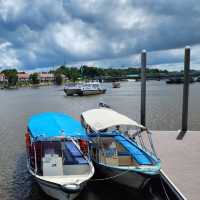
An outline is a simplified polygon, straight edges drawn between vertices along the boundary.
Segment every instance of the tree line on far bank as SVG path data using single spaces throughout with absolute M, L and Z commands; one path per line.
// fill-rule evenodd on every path
M 50 70 L 49 73 L 53 73 L 54 74 L 54 78 L 55 84 L 61 85 L 63 82 L 65 77 L 70 81 L 74 82 L 78 80 L 85 80 L 94 79 L 98 77 L 123 77 L 129 75 L 136 75 L 140 74 L 140 68 L 131 68 L 133 67 L 127 68 L 107 68 L 89 67 L 85 65 L 81 66 L 80 68 L 74 67 L 67 67 L 63 65 L 62 65 L 55 70 Z M 0 72 L 2 73 L 6 76 L 8 83 L 9 86 L 15 86 L 18 82 L 18 75 L 17 77 L 18 71 L 15 69 L 6 69 Z M 32 84 L 39 84 L 40 82 L 39 74 L 38 73 L 34 73 L 29 75 L 29 82 Z M 168 71 L 167 70 L 151 69 L 147 69 L 147 73 L 153 75 L 157 75 L 161 73 L 166 73 L 167 75 Z
M 61 66 L 55 70 L 52 70 L 49 72 L 54 73 L 55 77 L 60 75 L 62 74 L 66 76 L 69 80 L 74 82 L 78 80 L 79 79 L 85 80 L 86 79 L 92 79 L 104 77 L 118 77 L 118 78 L 127 76 L 128 75 L 140 75 L 141 71 L 141 69 L 139 68 L 135 68 L 131 67 L 127 68 L 109 68 L 89 67 L 85 65 L 84 65 L 79 68 L 73 67 L 67 67 L 63 65 Z M 147 74 L 151 76 L 158 75 L 161 73 L 169 74 L 167 70 L 162 70 L 154 68 L 147 68 L 146 71 Z

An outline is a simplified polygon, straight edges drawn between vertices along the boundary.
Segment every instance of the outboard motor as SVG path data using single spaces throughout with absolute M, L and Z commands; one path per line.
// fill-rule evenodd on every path
M 112 108 L 110 106 L 102 102 L 99 102 L 98 107 L 101 108 Z

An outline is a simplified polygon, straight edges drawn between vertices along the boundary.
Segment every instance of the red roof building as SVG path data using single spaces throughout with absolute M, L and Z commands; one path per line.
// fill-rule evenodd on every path
M 39 78 L 41 82 L 50 81 L 54 81 L 54 74 L 46 72 L 43 72 L 39 73 Z
M 19 72 L 18 74 L 17 72 L 18 80 L 19 81 L 29 81 L 29 74 L 25 72 Z

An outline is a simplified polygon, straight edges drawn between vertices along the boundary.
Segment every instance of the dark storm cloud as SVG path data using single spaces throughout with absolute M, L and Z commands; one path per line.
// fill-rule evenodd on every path
M 182 48 L 186 45 L 195 45 L 194 51 L 193 61 L 198 64 L 198 58 L 200 38 L 199 30 L 200 18 L 200 3 L 196 0 L 171 0 L 167 1 L 163 0 L 133 0 L 100 0 L 56 0 L 52 1 L 48 0 L 35 0 L 31 1 L 25 0 L 0 0 L 0 67 L 11 67 L 15 66 L 19 68 L 30 69 L 46 67 L 61 64 L 65 62 L 68 64 L 87 63 L 110 66 L 118 66 L 139 65 L 139 60 L 136 55 L 143 49 L 151 50 L 149 61 L 150 64 L 177 63 L 182 61 Z

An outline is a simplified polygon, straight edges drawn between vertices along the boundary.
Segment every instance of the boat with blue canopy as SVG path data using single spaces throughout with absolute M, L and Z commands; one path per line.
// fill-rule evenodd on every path
M 160 161 L 156 154 L 151 135 L 151 132 L 145 127 L 133 120 L 124 115 L 117 112 L 111 109 L 107 108 L 96 108 L 98 109 L 93 109 L 83 112 L 81 116 L 81 122 L 92 142 L 90 146 L 90 152 L 93 163 L 95 167 L 95 171 L 101 176 L 101 178 L 112 180 L 129 188 L 140 190 L 147 184 L 150 180 L 159 175 L 161 166 Z
M 50 196 L 56 199 L 63 200 L 74 199 L 79 193 L 87 182 L 94 174 L 94 168 L 88 153 L 88 138 L 86 133 L 79 121 L 65 114 L 61 113 L 47 112 L 49 113 L 43 113 L 32 116 L 28 122 L 27 131 L 25 135 L 27 152 L 27 166 L 29 171 L 35 178 L 43 190 Z

